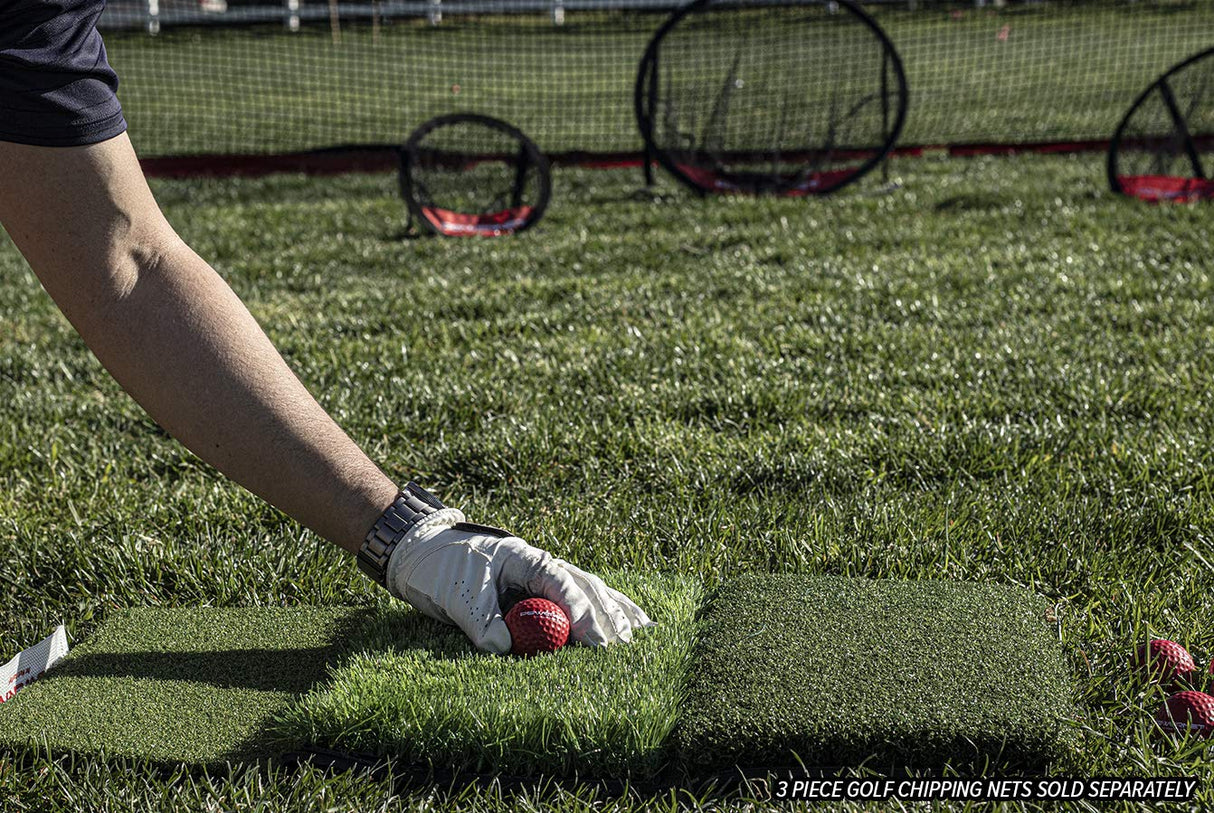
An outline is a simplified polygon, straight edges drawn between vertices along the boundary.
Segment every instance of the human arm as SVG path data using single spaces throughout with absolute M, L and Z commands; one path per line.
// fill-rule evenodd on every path
M 213 467 L 348 552 L 356 554 L 373 525 L 397 496 L 398 488 L 331 419 L 287 365 L 229 285 L 175 233 L 157 206 L 126 135 L 96 144 L 66 148 L 24 146 L 0 141 L 0 219 L 47 291 L 102 364 L 158 424 Z M 597 644 L 628 640 L 632 626 L 649 623 L 644 613 L 596 579 L 512 537 L 487 540 L 481 533 L 435 526 L 429 536 L 409 538 L 400 554 L 427 546 L 426 565 L 398 569 L 385 586 L 431 615 L 459 625 L 481 649 L 504 651 L 498 594 L 510 586 L 542 592 L 571 611 L 575 639 Z M 476 581 L 476 602 L 461 603 L 453 574 Z

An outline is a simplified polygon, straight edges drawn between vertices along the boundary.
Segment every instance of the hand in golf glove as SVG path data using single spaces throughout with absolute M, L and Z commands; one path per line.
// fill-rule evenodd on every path
M 510 652 L 511 640 L 499 603 L 499 596 L 512 592 L 545 598 L 559 605 L 569 615 L 571 640 L 596 647 L 631 640 L 633 628 L 655 625 L 635 603 L 597 578 L 499 529 L 465 523 L 462 512 L 445 507 L 418 523 L 398 545 L 387 563 L 387 586 L 391 594 L 406 601 L 431 618 L 461 627 L 479 650 L 500 654 Z

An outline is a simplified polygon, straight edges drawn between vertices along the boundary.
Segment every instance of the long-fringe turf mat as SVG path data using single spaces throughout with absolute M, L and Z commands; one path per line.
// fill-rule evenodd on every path
M 1063 749 L 1072 702 L 1062 656 L 1040 598 L 1020 589 L 943 582 L 897 582 L 759 575 L 728 582 L 705 603 L 698 580 L 673 576 L 612 576 L 660 623 L 626 646 L 597 650 L 575 647 L 528 660 L 478 654 L 460 633 L 387 599 L 378 608 L 137 609 L 118 614 L 43 678 L 0 707 L 0 747 L 46 746 L 53 750 L 128 756 L 168 765 L 184 762 L 203 766 L 313 752 L 339 757 L 389 759 L 399 767 L 442 775 L 478 773 L 667 781 L 779 766 L 975 766 L 1043 763 Z
M 908 582 L 797 576 L 755 576 L 734 580 L 711 597 L 700 620 L 701 636 L 689 669 L 687 694 L 673 748 L 688 772 L 737 767 L 865 765 L 881 772 L 948 765 L 970 771 L 1012 766 L 1032 768 L 1064 754 L 1073 730 L 1065 721 L 1074 714 L 1072 688 L 1055 628 L 1046 620 L 1049 607 L 1043 599 L 1020 588 L 940 581 Z
M 633 598 L 659 623 L 657 627 L 639 631 L 630 645 L 605 648 L 566 647 L 551 655 L 526 659 L 485 656 L 472 650 L 462 632 L 435 624 L 400 604 L 387 608 L 349 645 L 351 654 L 335 671 L 332 681 L 313 691 L 281 717 L 279 730 L 285 742 L 302 740 L 334 750 L 389 757 L 404 763 L 448 771 L 650 778 L 665 765 L 665 745 L 680 713 L 681 681 L 694 642 L 694 617 L 702 600 L 699 580 L 670 576 L 616 575 L 607 580 Z

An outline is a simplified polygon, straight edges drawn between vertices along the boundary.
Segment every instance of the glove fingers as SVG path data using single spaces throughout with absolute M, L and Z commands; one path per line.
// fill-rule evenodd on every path
M 657 626 L 640 607 L 624 594 L 607 585 L 607 592 L 621 608 L 631 627 L 650 627 Z
M 406 555 L 393 555 L 388 574 L 396 593 L 428 615 L 458 625 L 479 650 L 504 654 L 511 649 L 511 637 L 502 617 L 499 596 L 517 589 L 555 602 L 569 615 L 572 641 L 596 647 L 631 640 L 633 627 L 651 626 L 653 622 L 631 599 L 606 585 L 599 577 L 583 571 L 516 537 L 496 537 L 452 528 L 426 538 Z
M 625 604 L 631 606 L 640 612 L 631 601 L 618 592 L 609 587 L 597 576 L 586 572 L 562 560 L 558 560 L 559 566 L 571 575 L 573 579 L 592 599 L 592 603 L 597 619 L 595 630 L 605 632 L 608 644 L 615 641 L 628 642 L 632 640 L 633 623 L 625 609 Z
M 631 640 L 631 626 L 627 617 L 601 580 L 558 559 L 549 558 L 529 586 L 551 600 L 566 607 L 570 615 L 571 638 L 580 643 L 592 646 L 604 646 L 616 642 L 627 642 Z
M 539 568 L 523 585 L 529 594 L 545 598 L 561 607 L 570 618 L 570 636 L 572 640 L 596 646 L 605 646 L 608 642 L 607 638 L 594 628 L 599 627 L 597 614 L 591 600 L 569 574 L 554 566 L 551 559 Z

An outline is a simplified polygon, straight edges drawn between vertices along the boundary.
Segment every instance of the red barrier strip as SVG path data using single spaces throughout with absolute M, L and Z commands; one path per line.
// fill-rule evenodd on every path
M 950 156 L 965 157 L 992 155 L 1011 155 L 1027 153 L 1036 154 L 1078 153 L 1106 151 L 1110 143 L 1106 140 L 1088 140 L 1090 141 L 1046 142 L 1016 144 L 984 143 L 941 145 L 936 149 L 945 149 Z
M 242 176 L 254 177 L 280 173 L 302 173 L 312 175 L 330 175 L 354 172 L 390 172 L 399 169 L 398 151 L 390 146 L 338 148 L 316 151 L 260 155 L 252 154 L 222 154 L 155 157 L 140 159 L 145 173 L 150 177 L 173 178 Z M 1074 141 L 1015 144 L 983 143 L 956 145 L 915 145 L 899 147 L 890 152 L 892 157 L 918 157 L 928 152 L 943 152 L 956 157 L 995 155 L 1073 153 L 1107 150 L 1108 141 Z M 548 155 L 553 166 L 575 166 L 598 169 L 628 169 L 642 166 L 645 158 L 641 153 L 629 152 L 611 153 L 565 152 Z
M 317 175 L 329 175 L 353 172 L 377 172 L 396 171 L 399 166 L 399 158 L 396 150 L 388 148 L 370 149 L 337 149 L 328 151 L 259 155 L 210 155 L 172 156 L 140 159 L 145 175 L 166 178 L 213 177 L 243 176 L 254 177 L 280 173 L 303 173 Z

